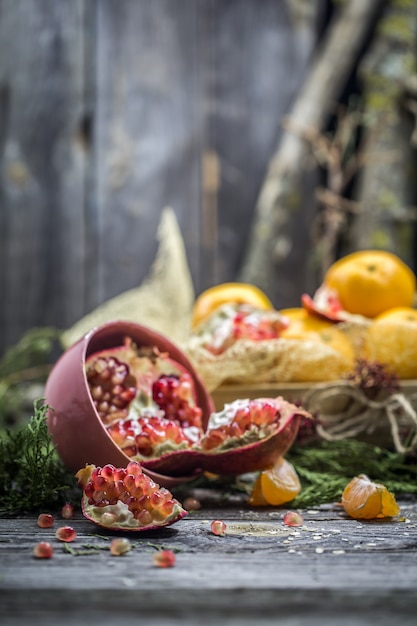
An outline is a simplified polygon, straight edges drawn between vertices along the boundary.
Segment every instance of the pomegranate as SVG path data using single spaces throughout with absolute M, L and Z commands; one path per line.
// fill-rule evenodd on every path
M 216 356 L 222 353 L 240 339 L 246 339 L 254 341 L 260 341 L 279 338 L 282 330 L 288 326 L 287 320 L 277 310 L 265 310 L 246 303 L 227 303 L 216 308 L 212 315 L 201 323 L 196 332 L 194 338 L 207 350 Z
M 310 314 L 330 322 L 336 323 L 346 321 L 349 316 L 343 309 L 337 293 L 333 290 L 322 284 L 317 290 L 312 298 L 307 294 L 302 294 L 301 299 L 302 305 Z
M 144 471 L 156 484 L 169 488 L 194 477 L 204 470 L 219 474 L 238 474 L 261 470 L 273 465 L 277 458 L 284 455 L 295 439 L 301 417 L 311 418 L 310 414 L 280 397 L 237 400 L 215 414 L 213 402 L 187 358 L 168 340 L 148 329 L 117 321 L 94 331 L 64 354 L 53 369 L 46 386 L 46 402 L 53 408 L 48 417 L 48 426 L 61 457 L 74 472 L 85 465 L 124 467 L 130 461 L 140 463 Z M 111 526 L 112 515 L 103 518 Z M 91 503 L 95 511 L 103 504 Z
M 194 439 L 200 428 L 204 429 L 214 406 L 213 401 L 186 355 L 164 336 L 144 326 L 127 321 L 112 321 L 93 329 L 65 351 L 54 365 L 46 383 L 45 396 L 49 409 L 47 418 L 48 428 L 59 455 L 69 470 L 75 472 L 87 463 L 102 466 L 108 463 L 123 467 L 136 455 L 137 450 L 122 449 L 112 436 L 119 441 L 122 436 L 117 430 L 129 429 L 129 425 L 121 422 L 133 417 L 132 425 L 137 431 L 139 427 L 135 420 L 144 416 L 164 417 L 172 422 L 171 414 L 176 412 L 178 416 L 176 423 L 181 430 L 179 437 L 181 442 L 175 441 L 177 434 L 171 424 L 168 429 L 173 436 L 175 445 Z M 158 474 L 147 468 L 146 473 L 157 483 L 168 488 L 192 479 L 193 476 L 169 476 Z M 130 363 L 124 363 L 121 349 L 134 349 L 136 353 L 133 369 Z M 162 407 L 161 388 L 169 388 L 163 396 L 175 396 L 176 408 L 171 411 L 167 402 Z M 87 376 L 87 371 L 92 365 L 91 356 L 100 354 L 105 360 L 96 364 Z M 140 407 L 132 417 L 127 415 L 132 407 Z M 101 368 L 111 374 L 106 381 Z M 145 396 L 151 407 L 146 409 L 143 402 Z M 146 390 L 144 396 L 138 392 L 138 388 Z M 125 341 L 126 337 L 130 338 L 128 347 Z M 175 386 L 180 388 L 178 393 L 174 392 Z M 160 354 L 165 356 L 160 359 L 156 356 Z
M 309 418 L 311 414 L 285 400 L 281 397 L 273 398 L 246 399 L 238 400 L 226 405 L 222 411 L 211 415 L 208 426 L 199 441 L 186 450 L 181 450 L 165 453 L 161 457 L 142 461 L 143 467 L 168 475 L 185 475 L 198 469 L 220 474 L 239 474 L 261 470 L 273 465 L 277 458 L 284 455 L 295 439 L 298 429 L 299 421 L 302 416 Z
M 118 468 L 109 464 L 102 467 L 87 465 L 77 472 L 76 476 L 83 490 L 82 505 L 82 511 L 85 517 L 99 526 L 114 530 L 143 531 L 170 525 L 188 514 L 167 489 L 156 484 L 150 477 L 143 473 L 139 463 L 132 461 L 124 468 Z

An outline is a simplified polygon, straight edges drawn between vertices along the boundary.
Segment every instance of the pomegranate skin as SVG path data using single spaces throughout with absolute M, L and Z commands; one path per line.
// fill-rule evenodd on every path
M 125 337 L 130 337 L 139 347 L 156 347 L 162 352 L 168 352 L 171 358 L 185 367 L 193 378 L 197 396 L 197 402 L 202 410 L 203 429 L 207 426 L 209 416 L 214 410 L 213 400 L 206 390 L 199 376 L 184 353 L 168 339 L 147 327 L 124 321 L 112 321 L 93 329 L 64 352 L 54 366 L 48 378 L 45 389 L 45 399 L 49 407 L 47 419 L 48 429 L 60 457 L 69 470 L 75 472 L 88 463 L 100 466 L 110 463 L 118 467 L 125 467 L 130 460 L 112 440 L 105 428 L 94 406 L 89 389 L 85 369 L 86 359 L 92 354 L 103 350 L 122 345 Z M 147 474 L 160 485 L 169 488 L 193 478 L 193 476 L 167 476 L 157 473 L 150 469 L 145 469 Z
M 275 432 L 264 439 L 224 451 L 216 452 L 205 452 L 197 450 L 186 450 L 168 453 L 157 459 L 142 462 L 144 471 L 150 470 L 174 476 L 181 474 L 187 474 L 197 468 L 201 471 L 207 471 L 218 474 L 233 475 L 264 470 L 264 469 L 273 465 L 279 457 L 284 456 L 295 440 L 299 427 L 300 417 L 307 415 L 306 411 L 299 409 L 292 404 L 285 401 L 281 398 L 276 398 L 276 402 L 281 411 L 281 416 L 279 426 Z

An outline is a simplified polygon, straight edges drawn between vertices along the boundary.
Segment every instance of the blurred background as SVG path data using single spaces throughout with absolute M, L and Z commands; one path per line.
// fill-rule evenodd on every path
M 164 206 L 172 206 L 181 229 L 196 295 L 213 284 L 237 280 L 252 282 L 264 289 L 276 307 L 299 306 L 301 292 L 313 293 L 329 263 L 347 252 L 362 248 L 380 248 L 394 251 L 417 270 L 416 223 L 417 6 L 414 0 L 7 0 L 0 0 L 0 356 L 33 327 L 67 328 L 104 301 L 140 284 L 149 272 L 157 250 L 156 234 Z

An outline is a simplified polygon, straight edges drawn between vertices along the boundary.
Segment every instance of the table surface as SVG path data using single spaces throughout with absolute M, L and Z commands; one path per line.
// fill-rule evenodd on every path
M 235 626 L 285 624 L 289 626 L 348 624 L 417 624 L 417 500 L 400 500 L 401 516 L 396 520 L 360 521 L 347 518 L 337 503 L 301 511 L 304 521 L 301 527 L 287 527 L 282 523 L 286 508 L 249 508 L 243 501 L 209 502 L 171 527 L 141 533 L 112 533 L 102 531 L 78 513 L 70 522 L 77 532 L 77 539 L 71 544 L 62 544 L 55 539 L 55 528 L 68 523 L 56 516 L 54 528 L 38 529 L 36 515 L 0 519 L 0 621 L 5 626 L 23 624 L 50 626 L 92 623 L 106 625 L 129 626 L 143 622 L 152 626 L 210 624 L 224 624 Z M 152 560 L 153 553 L 163 547 L 176 552 L 176 565 L 171 568 L 156 568 Z M 110 541 L 117 536 L 128 536 L 132 543 L 132 550 L 124 556 L 114 558 L 109 551 Z M 54 557 L 48 561 L 33 558 L 33 547 L 40 540 L 50 541 L 54 547 Z M 228 525 L 225 537 L 214 536 L 209 529 L 212 519 L 222 519 Z

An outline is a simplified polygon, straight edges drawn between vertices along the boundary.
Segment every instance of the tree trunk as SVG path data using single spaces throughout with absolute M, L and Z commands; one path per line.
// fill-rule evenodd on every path
M 305 199 L 302 193 L 305 177 L 303 170 L 308 150 L 306 142 L 297 134 L 287 131 L 270 163 L 260 194 L 255 213 L 255 220 L 251 238 L 239 279 L 256 284 L 267 293 L 277 306 L 290 306 L 299 300 L 299 280 L 294 279 L 295 264 L 303 264 L 302 273 L 306 276 L 306 244 L 308 240 L 310 216 L 304 207 Z M 290 114 L 290 118 L 296 128 L 321 129 L 328 115 L 332 110 L 354 68 L 376 18 L 383 5 L 383 0 L 351 0 L 330 25 L 328 35 Z M 302 247 L 301 258 L 298 251 Z
M 405 107 L 405 84 L 409 76 L 417 71 L 416 43 L 417 15 L 415 0 L 391 0 L 379 24 L 373 44 L 359 68 L 359 74 L 363 80 L 365 115 L 372 122 L 368 129 L 367 149 L 368 154 L 357 192 L 358 198 L 363 208 L 356 220 L 349 248 L 383 248 L 395 252 L 411 265 L 415 265 L 414 240 L 416 208 L 411 205 L 416 204 L 417 153 L 411 142 L 414 122 Z

